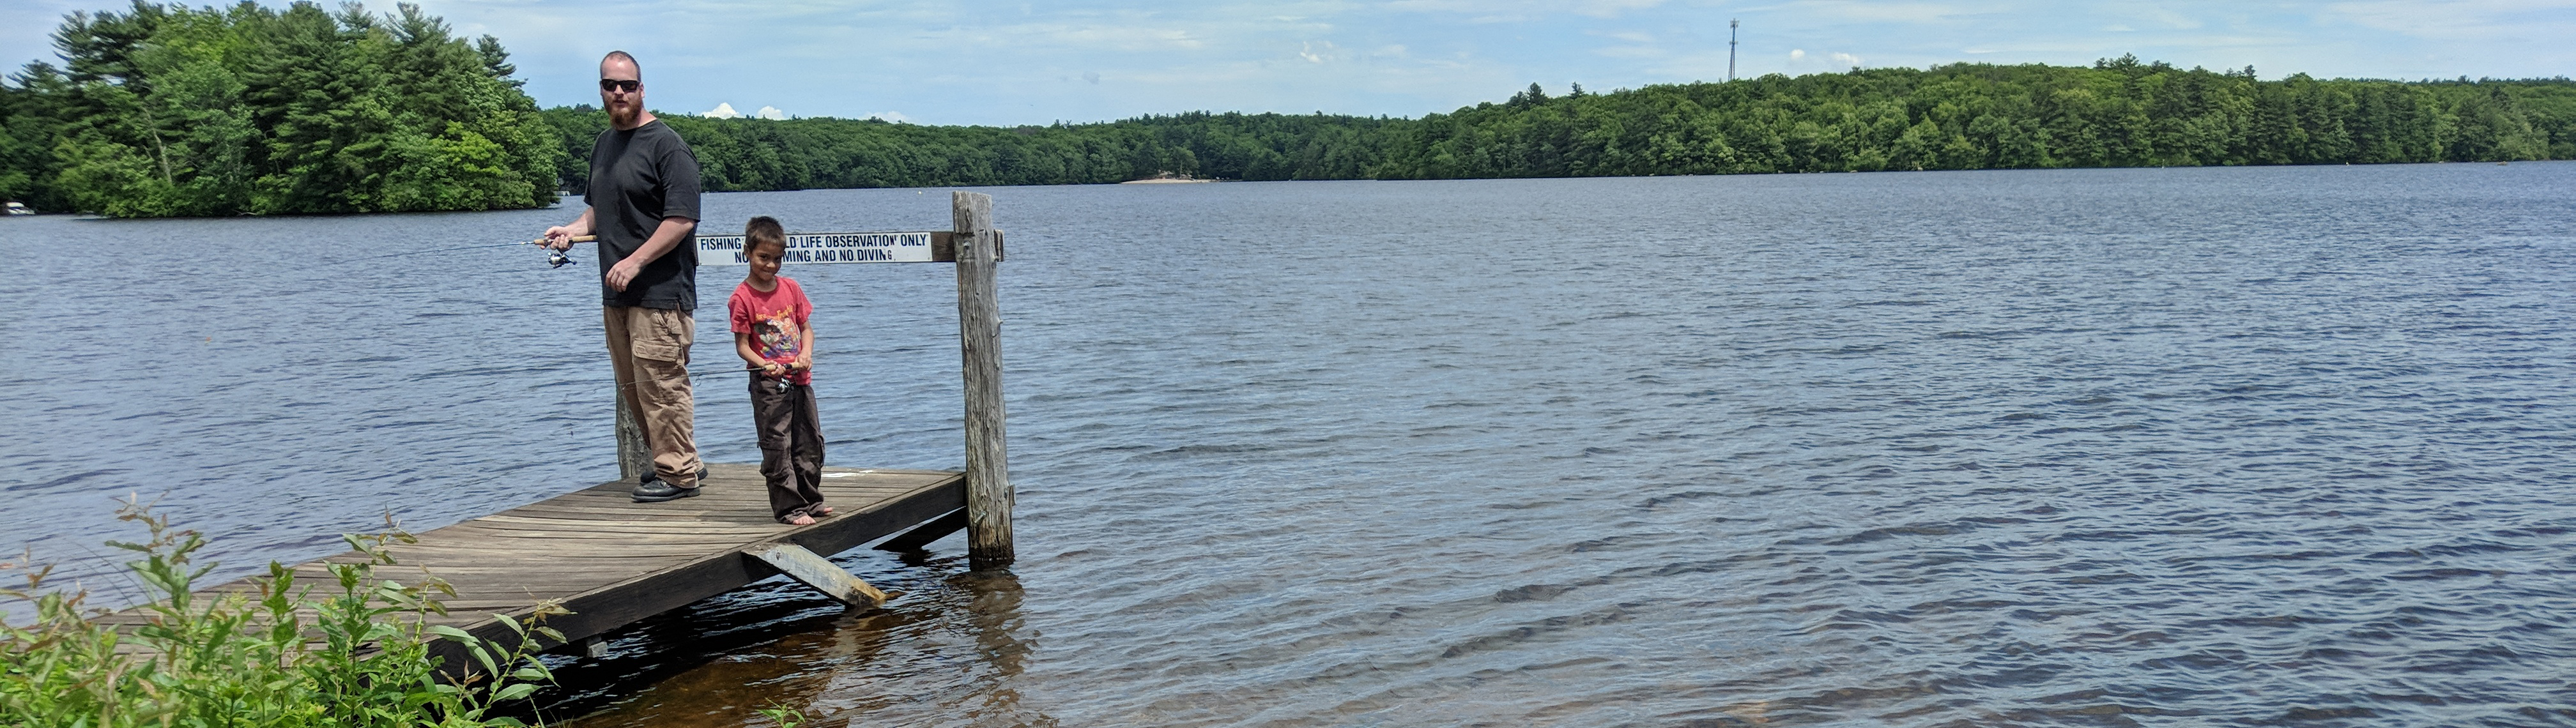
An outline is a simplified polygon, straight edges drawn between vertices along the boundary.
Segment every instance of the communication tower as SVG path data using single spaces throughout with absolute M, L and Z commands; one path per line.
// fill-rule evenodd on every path
M 1741 21 L 1734 19 L 1730 19 L 1729 66 L 1727 81 L 1731 83 L 1736 79 L 1736 62 L 1737 30 Z

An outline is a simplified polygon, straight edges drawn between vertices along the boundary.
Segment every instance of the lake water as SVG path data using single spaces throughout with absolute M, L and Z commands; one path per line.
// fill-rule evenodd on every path
M 1317 182 L 989 189 L 1010 239 L 1001 288 L 1019 562 L 1010 574 L 968 574 L 958 536 L 912 556 L 856 551 L 837 560 L 902 599 L 854 616 L 797 587 L 761 587 L 701 603 L 623 633 L 606 659 L 570 663 L 549 713 L 584 726 L 747 726 L 771 703 L 801 707 L 821 725 L 2567 725 L 2576 722 L 2576 341 L 2576 164 L 2047 171 L 1448 182 Z M 0 547 L 30 550 L 109 599 L 134 588 L 105 564 L 115 497 L 136 492 L 212 538 L 226 577 L 339 551 L 337 535 L 394 518 L 424 530 L 614 477 L 609 390 L 591 265 L 550 271 L 525 247 L 366 257 L 526 239 L 569 213 L 549 212 L 167 221 L 2 219 L 0 409 Z M 816 299 L 822 421 L 836 465 L 956 468 L 961 462 L 953 277 L 945 266 L 791 267 Z M 949 223 L 945 189 L 710 194 L 709 232 L 771 213 L 795 230 L 936 229 Z M 743 390 L 729 377 L 699 388 L 699 441 L 710 460 L 757 461 Z M 701 368 L 731 361 L 719 305 L 741 269 L 705 268 L 701 280 Z

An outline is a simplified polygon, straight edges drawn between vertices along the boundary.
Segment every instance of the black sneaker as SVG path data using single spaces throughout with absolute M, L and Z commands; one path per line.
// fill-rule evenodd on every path
M 678 488 L 656 478 L 644 482 L 631 491 L 632 501 L 641 503 L 660 502 L 696 496 L 700 493 L 698 488 Z

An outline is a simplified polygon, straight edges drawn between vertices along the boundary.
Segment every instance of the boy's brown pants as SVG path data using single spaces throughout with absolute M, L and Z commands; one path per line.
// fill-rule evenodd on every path
M 603 318 L 617 386 L 632 405 L 653 456 L 653 469 L 662 481 L 679 488 L 698 487 L 697 477 L 701 464 L 693 436 L 693 395 L 687 370 L 689 351 L 694 339 L 694 320 L 689 310 L 605 306 Z
M 762 457 L 762 468 L 774 517 L 783 521 L 799 513 L 807 513 L 824 500 L 819 490 L 820 470 L 824 456 L 823 438 L 819 430 L 816 404 L 811 386 L 789 384 L 782 388 L 777 381 L 755 373 L 750 375 L 750 398 Z

